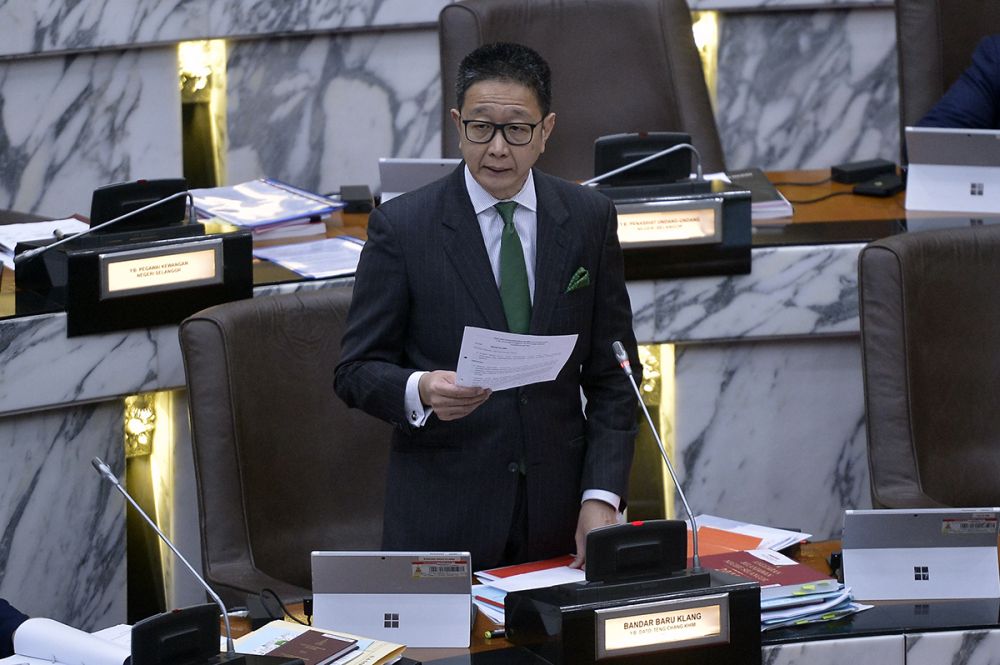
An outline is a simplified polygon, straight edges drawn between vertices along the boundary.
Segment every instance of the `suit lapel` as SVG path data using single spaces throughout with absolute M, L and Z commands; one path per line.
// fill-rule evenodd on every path
M 535 288 L 530 329 L 531 334 L 546 334 L 549 328 L 552 313 L 558 297 L 566 285 L 560 281 L 560 276 L 567 275 L 568 243 L 566 223 L 569 216 L 564 204 L 551 186 L 547 176 L 535 170 L 534 176 L 538 207 L 535 270 Z
M 507 330 L 506 318 L 481 231 L 464 183 L 464 162 L 452 174 L 444 207 L 442 223 L 445 228 L 445 244 L 448 257 L 486 321 L 489 328 L 502 331 Z

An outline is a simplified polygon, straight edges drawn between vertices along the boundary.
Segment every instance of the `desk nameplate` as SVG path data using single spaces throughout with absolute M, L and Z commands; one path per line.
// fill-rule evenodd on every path
M 152 247 L 99 254 L 101 284 L 100 300 L 223 283 L 223 265 L 223 243 L 219 237 L 185 244 L 179 247 Z
M 719 197 L 688 200 L 672 200 L 617 204 L 619 224 L 618 234 L 622 249 L 660 247 L 672 245 L 711 244 L 720 242 L 722 238 L 722 219 L 723 199 Z
M 661 652 L 679 648 L 730 642 L 729 611 L 729 594 L 721 593 L 690 598 L 667 600 L 615 608 L 595 610 L 596 660 L 639 654 Z

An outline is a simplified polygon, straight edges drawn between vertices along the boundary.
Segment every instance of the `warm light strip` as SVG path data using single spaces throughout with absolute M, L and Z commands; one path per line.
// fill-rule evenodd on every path
M 660 344 L 659 348 L 660 362 L 660 396 L 659 423 L 661 438 L 668 456 L 676 469 L 676 417 L 675 348 L 674 344 Z M 663 480 L 664 496 L 664 513 L 667 519 L 674 519 L 675 511 L 674 499 L 675 493 L 675 487 L 665 464 L 661 464 L 661 472 Z

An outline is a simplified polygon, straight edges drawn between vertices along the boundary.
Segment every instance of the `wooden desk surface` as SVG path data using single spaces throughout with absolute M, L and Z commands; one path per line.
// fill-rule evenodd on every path
M 471 645 L 469 649 L 457 648 L 407 648 L 404 654 L 417 660 L 428 661 L 499 649 L 512 646 L 505 638 L 487 639 L 484 632 L 497 627 L 481 613 L 477 613 L 475 623 L 472 630 Z M 830 575 L 831 571 L 827 562 L 830 555 L 840 549 L 840 541 L 833 540 L 811 543 L 803 543 L 794 558 L 825 575 Z M 245 619 L 231 619 L 234 639 L 249 632 L 249 621 Z M 301 604 L 294 604 L 288 608 L 298 619 L 304 619 Z
M 904 219 L 908 216 L 905 209 L 905 191 L 889 197 L 858 196 L 851 193 L 854 185 L 832 182 L 829 169 L 814 170 L 778 171 L 768 172 L 767 176 L 793 205 L 794 211 L 792 223 Z M 832 194 L 836 196 L 812 203 L 804 202 Z M 812 183 L 803 185 L 790 183 Z

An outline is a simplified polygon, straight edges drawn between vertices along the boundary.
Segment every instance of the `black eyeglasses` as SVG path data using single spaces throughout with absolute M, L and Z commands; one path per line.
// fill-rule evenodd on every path
M 530 123 L 496 123 L 480 120 L 461 120 L 464 126 L 466 138 L 472 143 L 485 144 L 492 141 L 498 128 L 508 144 L 516 146 L 521 146 L 530 143 L 533 137 L 533 130 L 542 122 Z

